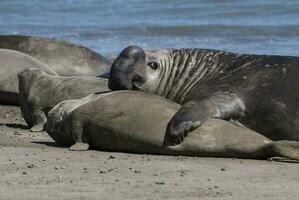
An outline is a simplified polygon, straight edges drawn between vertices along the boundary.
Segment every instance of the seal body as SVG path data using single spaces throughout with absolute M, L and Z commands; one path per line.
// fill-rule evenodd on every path
M 84 97 L 90 94 L 110 91 L 107 85 L 108 81 L 109 80 L 101 78 L 93 77 L 65 77 L 59 76 L 49 75 L 42 71 L 38 69 L 26 69 L 18 74 L 19 82 L 19 99 L 21 111 L 24 118 L 28 125 L 30 126 L 32 131 L 39 131 L 43 130 L 44 125 L 46 121 L 46 116 L 49 110 L 53 108 L 57 104 L 64 100 L 71 99 L 76 99 Z
M 200 126 L 203 122 L 212 117 L 221 119 L 230 120 L 254 130 L 274 140 L 286 139 L 291 140 L 299 140 L 299 57 L 238 54 L 223 51 L 204 49 L 165 49 L 145 51 L 135 45 L 124 49 L 114 62 L 110 73 L 109 86 L 112 90 L 125 89 L 139 90 L 160 95 L 183 105 L 168 124 L 167 132 L 173 139 L 173 144 L 179 144 L 189 132 Z
M 28 68 L 35 68 L 40 69 L 44 71 L 49 74 L 57 75 L 57 73 L 44 64 L 38 60 L 21 52 L 5 49 L 0 49 L 0 72 L 1 76 L 0 81 L 0 104 L 8 104 L 17 105 L 19 104 L 18 97 L 19 90 L 18 89 L 18 79 L 17 74 L 22 71 Z
M 169 140 L 165 134 L 167 123 L 180 107 L 180 105 L 158 96 L 139 92 L 129 91 L 117 91 L 98 95 L 92 95 L 78 100 L 64 101 L 53 108 L 49 113 L 46 128 L 49 135 L 58 143 L 64 145 L 71 146 L 71 150 L 87 150 L 90 146 L 95 149 L 136 153 L 179 155 L 198 156 L 232 157 L 243 158 L 265 158 L 275 156 L 284 156 L 295 159 L 299 159 L 299 152 L 297 148 L 298 143 L 274 142 L 259 134 L 249 129 L 241 127 L 225 121 L 217 119 L 209 119 L 199 128 L 194 131 L 184 142 L 176 146 L 167 146 Z
M 20 51 L 37 59 L 47 65 L 58 74 L 64 76 L 94 76 L 103 74 L 109 72 L 111 64 L 106 58 L 88 48 L 78 45 L 63 41 L 40 37 L 29 36 L 19 35 L 0 35 L 0 48 L 10 49 Z

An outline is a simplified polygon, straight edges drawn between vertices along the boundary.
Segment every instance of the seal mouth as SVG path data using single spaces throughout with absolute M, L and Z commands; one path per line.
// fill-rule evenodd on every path
M 141 86 L 135 83 L 132 83 L 132 90 L 141 90 Z
M 135 75 L 132 79 L 132 89 L 135 90 L 141 90 L 142 86 L 144 83 L 145 82 L 143 77 L 139 75 Z

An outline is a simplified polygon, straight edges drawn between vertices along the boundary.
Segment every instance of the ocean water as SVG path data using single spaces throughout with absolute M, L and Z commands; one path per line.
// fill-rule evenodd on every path
M 110 55 L 118 53 L 127 46 L 133 44 L 138 45 L 146 49 L 176 47 L 190 47 L 218 49 L 242 53 L 293 55 L 299 56 L 299 1 L 291 0 L 212 0 L 105 0 L 0 0 L 0 34 L 22 34 L 51 37 L 66 40 L 86 46 L 104 55 Z

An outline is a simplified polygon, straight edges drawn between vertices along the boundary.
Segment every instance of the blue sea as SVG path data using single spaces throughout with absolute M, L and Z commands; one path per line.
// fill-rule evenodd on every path
M 178 1 L 172 0 L 18 0 L 0 0 L 0 34 L 21 34 L 50 37 L 65 40 L 86 46 L 106 56 L 118 53 L 127 46 L 133 44 L 138 45 L 146 49 L 176 47 L 190 47 L 218 49 L 242 53 L 293 55 L 299 56 L 299 1 L 293 0 L 221 0 L 182 0 Z

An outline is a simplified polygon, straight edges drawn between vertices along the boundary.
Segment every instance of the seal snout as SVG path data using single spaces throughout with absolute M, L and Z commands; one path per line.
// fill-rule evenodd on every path
M 137 46 L 129 46 L 123 50 L 113 63 L 111 68 L 109 81 L 108 83 L 108 87 L 112 90 L 122 90 L 131 89 L 137 87 L 137 88 L 141 85 L 139 85 L 141 78 L 137 76 L 133 75 L 137 65 L 143 63 L 145 63 L 145 53 L 142 48 L 141 48 Z
M 125 80 L 124 78 L 112 77 L 110 77 L 109 80 L 108 85 L 109 89 L 114 90 L 130 90 L 132 87 L 131 83 L 126 81 Z M 110 79 L 113 78 L 113 80 Z

